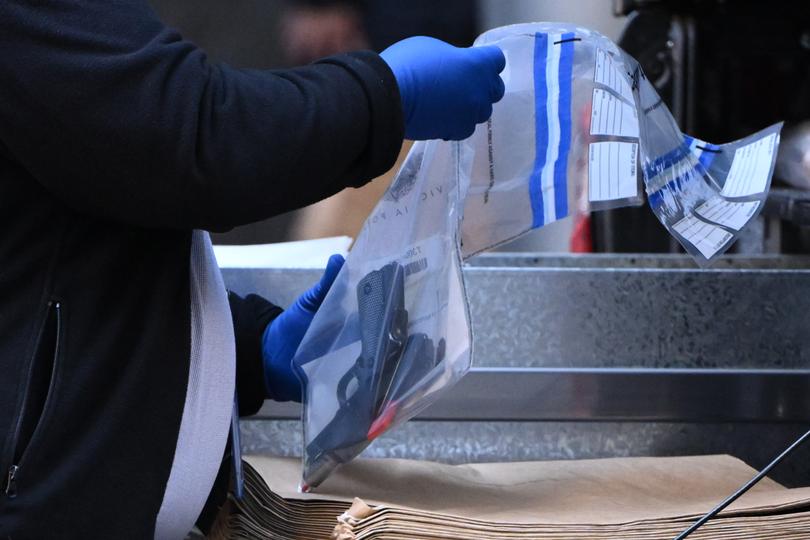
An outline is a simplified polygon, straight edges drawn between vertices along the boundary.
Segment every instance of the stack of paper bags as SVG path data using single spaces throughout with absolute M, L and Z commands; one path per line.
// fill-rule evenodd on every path
M 355 460 L 337 471 L 313 494 L 299 494 L 296 488 L 300 473 L 300 461 L 286 458 L 248 457 L 246 469 L 246 496 L 230 519 L 230 538 L 248 539 L 317 540 L 525 539 L 671 539 L 753 476 L 756 471 L 730 455 L 664 458 L 624 458 L 597 460 L 450 465 L 408 460 Z M 810 488 L 788 489 L 766 478 L 729 508 L 690 537 L 696 539 L 810 539 Z

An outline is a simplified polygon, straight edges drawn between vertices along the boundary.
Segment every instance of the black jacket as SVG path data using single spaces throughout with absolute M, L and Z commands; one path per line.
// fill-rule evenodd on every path
M 189 254 L 192 229 L 220 231 L 318 201 L 348 186 L 358 186 L 392 166 L 401 145 L 403 129 L 397 84 L 385 63 L 371 52 L 335 56 L 302 69 L 274 72 L 240 70 L 208 63 L 203 52 L 162 25 L 142 0 L 3 0 L 0 4 L 0 435 L 0 465 L 3 476 L 16 465 L 10 496 L 0 491 L 0 538 L 148 538 L 153 535 L 154 521 L 172 461 L 189 369 Z M 237 385 L 242 413 L 256 412 L 264 396 L 259 345 L 262 329 L 279 310 L 260 299 L 231 297 L 237 346 Z

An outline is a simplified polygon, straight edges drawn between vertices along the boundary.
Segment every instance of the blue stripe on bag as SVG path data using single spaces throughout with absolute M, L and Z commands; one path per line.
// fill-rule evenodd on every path
M 648 195 L 648 203 L 654 211 L 664 204 L 664 192 L 677 193 L 685 190 L 688 184 L 697 179 L 700 174 L 697 170 L 693 168 L 685 172 L 668 182 L 658 190 Z
M 535 98 L 535 163 L 529 181 L 529 191 L 533 216 L 532 229 L 542 226 L 545 222 L 542 187 L 542 173 L 545 166 L 547 145 L 549 133 L 546 103 L 548 94 L 546 75 L 546 61 L 548 49 L 548 34 L 535 33 L 535 41 L 533 67 Z
M 554 171 L 555 203 L 555 219 L 562 219 L 568 215 L 567 169 L 571 135 L 571 99 L 573 50 L 575 33 L 566 33 L 561 36 L 560 41 L 561 50 L 558 75 L 559 89 L 558 115 L 560 128 L 560 142 L 558 156 L 555 162 Z
M 704 143 L 704 149 L 699 157 L 699 161 L 703 167 L 707 170 L 709 169 L 714 159 L 717 152 L 720 151 L 720 146 L 709 143 Z
M 688 183 L 694 180 L 699 176 L 706 173 L 715 159 L 715 154 L 722 150 L 720 146 L 700 140 L 688 135 L 684 134 L 682 145 L 664 155 L 658 157 L 647 169 L 648 173 L 654 169 L 659 172 L 686 158 L 689 152 L 695 155 L 701 167 L 693 167 L 685 171 L 665 184 L 655 192 L 648 194 L 649 205 L 655 210 L 664 204 L 664 194 L 683 191 Z M 688 151 L 684 154 L 684 148 Z
M 691 148 L 695 145 L 693 152 L 698 158 L 699 163 L 707 170 L 711 165 L 715 157 L 715 154 L 720 151 L 720 146 L 697 139 L 688 135 L 684 135 L 684 143 Z
M 690 148 L 690 144 L 685 141 L 683 143 L 674 149 L 658 157 L 651 163 L 645 167 L 645 171 L 648 178 L 654 177 L 659 173 L 687 157 L 691 150 Z

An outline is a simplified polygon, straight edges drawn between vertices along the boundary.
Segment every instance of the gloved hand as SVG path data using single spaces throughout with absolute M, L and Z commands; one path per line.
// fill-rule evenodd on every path
M 458 140 L 471 136 L 476 125 L 487 120 L 492 115 L 492 105 L 504 96 L 504 82 L 498 74 L 505 68 L 505 57 L 497 46 L 458 48 L 436 39 L 427 37 L 412 37 L 394 44 L 382 52 L 381 56 L 393 71 L 399 87 L 405 121 L 405 138 L 413 140 L 441 139 Z
M 279 401 L 301 401 L 301 388 L 300 383 L 292 368 L 291 361 L 314 317 L 345 261 L 341 255 L 331 255 L 321 280 L 298 298 L 296 302 L 275 319 L 266 327 L 262 339 L 262 352 L 264 367 L 265 385 L 269 397 Z

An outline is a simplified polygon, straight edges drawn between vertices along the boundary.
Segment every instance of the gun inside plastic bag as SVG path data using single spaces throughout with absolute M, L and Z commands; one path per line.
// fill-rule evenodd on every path
M 408 312 L 405 308 L 405 268 L 395 261 L 367 274 L 357 285 L 357 295 L 361 341 L 361 353 L 353 367 L 343 375 L 337 386 L 337 397 L 339 408 L 335 416 L 307 446 L 307 455 L 312 457 L 305 469 L 301 489 L 306 492 L 320 484 L 336 465 L 350 460 L 388 428 L 398 409 L 399 390 L 410 388 L 435 367 L 443 358 L 444 341 L 440 340 L 437 351 L 432 341 L 425 333 L 408 334 Z

